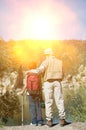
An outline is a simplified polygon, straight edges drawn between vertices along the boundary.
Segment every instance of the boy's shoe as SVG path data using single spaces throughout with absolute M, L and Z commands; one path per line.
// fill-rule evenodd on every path
M 37 126 L 37 124 L 30 123 L 30 125 L 35 126 Z
M 60 126 L 62 127 L 71 123 L 68 122 L 64 119 L 60 119 Z
M 50 127 L 52 127 L 52 120 L 47 120 L 46 125 Z
M 42 126 L 43 124 L 42 123 L 38 123 L 38 126 Z
M 37 121 L 38 126 L 40 126 L 44 125 L 44 120 L 42 119 Z

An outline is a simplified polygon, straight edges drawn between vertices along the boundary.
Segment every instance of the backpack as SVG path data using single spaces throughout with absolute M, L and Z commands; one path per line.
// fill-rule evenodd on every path
M 41 84 L 40 80 L 41 82 L 40 77 L 38 74 L 31 73 L 27 75 L 27 91 L 28 91 L 30 95 L 35 95 L 33 94 L 38 95 L 40 91 L 40 82 Z

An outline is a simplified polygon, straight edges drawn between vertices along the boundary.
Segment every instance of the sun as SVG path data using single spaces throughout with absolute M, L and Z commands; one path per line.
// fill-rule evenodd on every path
M 31 25 L 31 33 L 33 38 L 36 39 L 43 39 L 41 40 L 46 39 L 44 40 L 49 39 L 50 39 L 51 35 L 51 32 L 52 30 L 50 21 L 48 19 L 40 18 L 36 18 L 38 19 L 34 19 Z
M 55 17 L 54 17 L 51 15 L 47 13 L 39 14 L 41 13 L 36 13 L 32 15 L 30 15 L 26 14 L 23 21 L 22 22 L 22 29 L 23 31 L 21 32 L 23 37 L 27 38 L 25 39 L 36 40 L 53 40 L 57 38 L 55 37 L 59 34 L 56 34 L 56 21 Z

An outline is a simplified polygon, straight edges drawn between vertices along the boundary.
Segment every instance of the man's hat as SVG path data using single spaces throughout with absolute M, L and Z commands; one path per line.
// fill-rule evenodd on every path
M 44 54 L 47 55 L 49 54 L 50 55 L 54 54 L 53 53 L 53 52 L 51 48 L 48 48 L 44 50 Z

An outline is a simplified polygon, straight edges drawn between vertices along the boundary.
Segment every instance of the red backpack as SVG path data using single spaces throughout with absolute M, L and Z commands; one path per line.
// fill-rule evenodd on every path
M 40 84 L 40 76 L 37 74 L 31 73 L 27 75 L 27 89 L 30 95 L 31 94 L 39 94 Z

